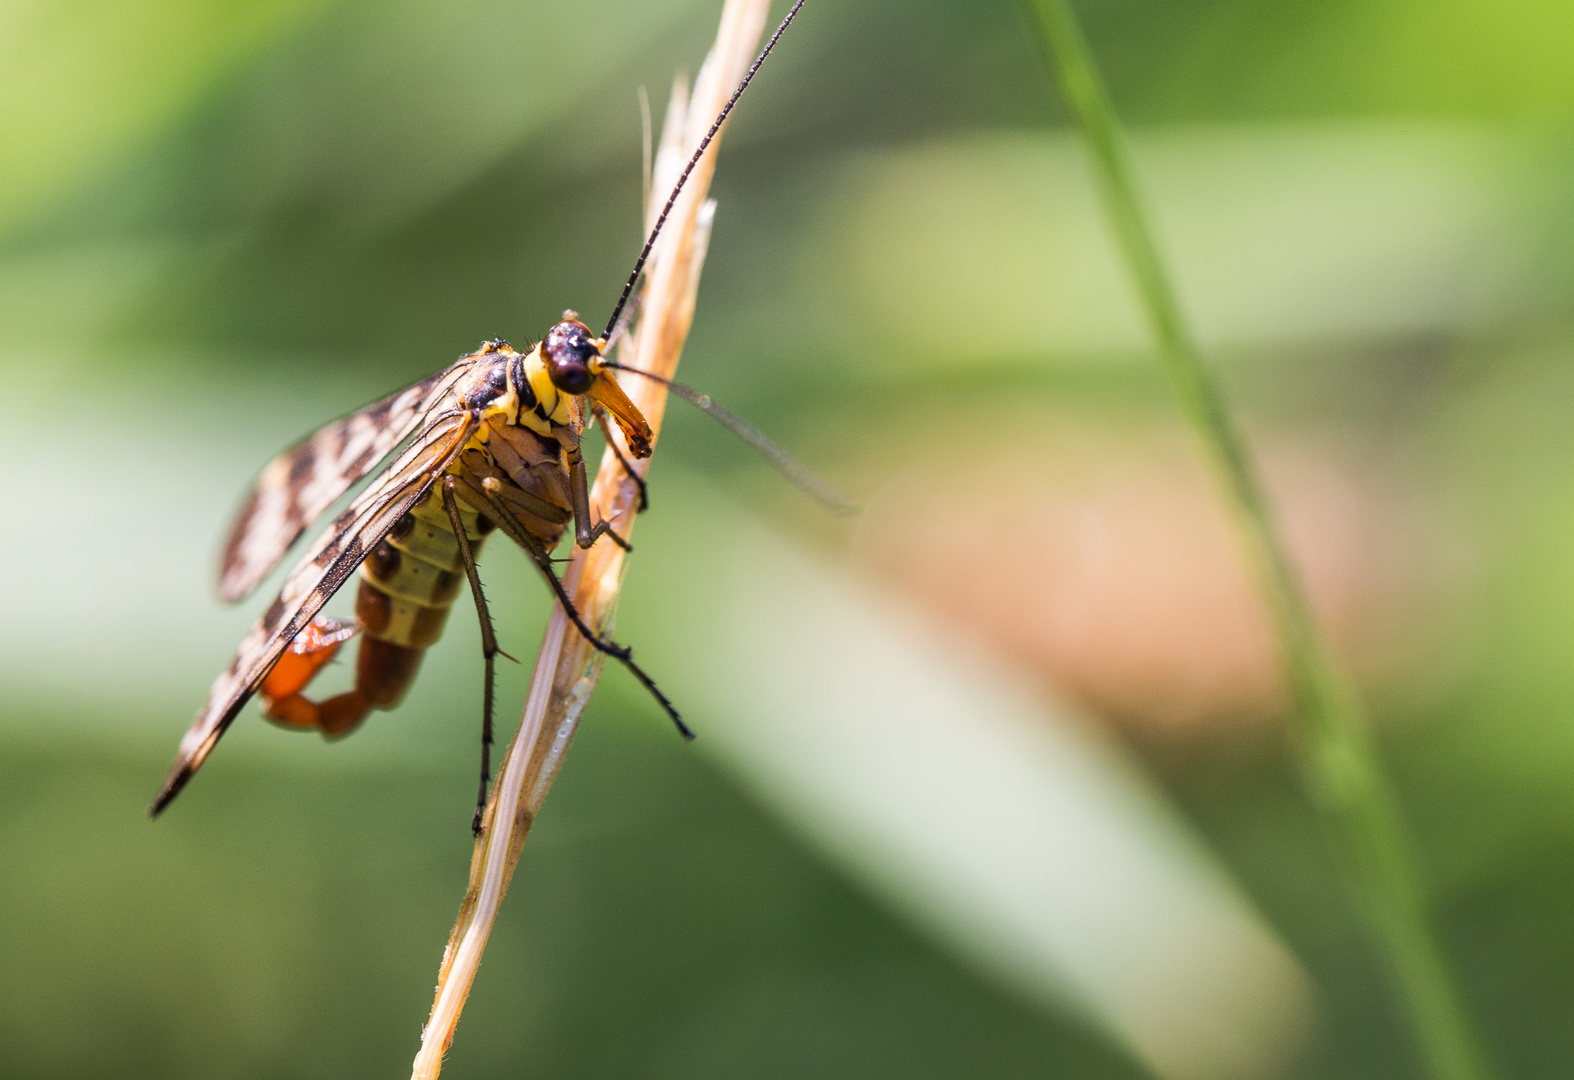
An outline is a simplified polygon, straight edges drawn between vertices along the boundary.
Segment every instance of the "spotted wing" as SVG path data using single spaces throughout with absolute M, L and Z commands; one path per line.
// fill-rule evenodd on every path
M 263 470 L 244 501 L 223 548 L 218 589 L 220 598 L 229 603 L 245 598 L 277 564 L 303 531 L 415 430 L 472 361 L 469 356 L 445 370 L 329 424 L 277 456 Z
M 292 640 L 304 628 L 406 511 L 416 504 L 459 453 L 474 429 L 475 421 L 464 411 L 451 409 L 431 419 L 425 430 L 398 456 L 386 473 L 352 503 L 311 547 L 286 580 L 278 598 L 247 634 L 229 668 L 215 680 L 207 702 L 182 740 L 174 764 L 149 812 L 155 816 L 175 797 L 198 768 Z

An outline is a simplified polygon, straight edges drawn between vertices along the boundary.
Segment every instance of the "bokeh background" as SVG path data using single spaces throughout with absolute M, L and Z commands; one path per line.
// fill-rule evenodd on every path
M 628 678 L 609 673 L 528 846 L 447 1066 L 453 1077 L 1418 1077 L 1385 983 L 1291 770 L 1272 644 L 1209 477 L 1160 375 L 1077 148 L 1019 10 L 1010 2 L 814 0 L 736 114 L 713 190 L 721 206 L 684 374 L 864 502 L 855 524 L 827 520 L 703 418 L 671 410 L 618 624 L 702 733 L 686 747 Z M 467 870 L 480 690 L 476 631 L 458 616 L 405 706 L 331 747 L 243 717 L 193 786 L 157 824 L 142 816 L 185 724 L 262 601 L 223 611 L 210 595 L 215 545 L 239 491 L 269 455 L 307 430 L 501 335 L 523 344 L 572 306 L 594 321 L 610 307 L 640 241 L 640 85 L 660 108 L 674 70 L 696 68 L 715 29 L 712 0 L 8 0 L 0 8 L 0 1019 L 0 1077 L 393 1076 L 409 1065 Z M 1574 324 L 1574 8 L 1547 0 L 1090 0 L 1079 7 L 1107 73 L 1183 295 L 1262 457 L 1314 602 L 1375 720 L 1466 995 L 1504 1077 L 1566 1077 L 1574 1067 Z M 505 648 L 528 659 L 547 606 L 524 562 L 496 541 L 484 567 Z M 515 718 L 529 666 L 504 673 L 500 719 Z

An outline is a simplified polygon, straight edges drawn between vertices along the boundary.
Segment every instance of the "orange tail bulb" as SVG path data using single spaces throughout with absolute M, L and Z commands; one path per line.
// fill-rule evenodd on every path
M 357 689 L 320 703 L 307 699 L 302 692 L 320 670 L 335 656 L 343 642 L 359 632 L 358 624 L 323 617 L 315 619 L 297 635 L 259 687 L 266 717 L 283 726 L 295 729 L 320 730 L 327 738 L 345 734 L 363 719 L 373 707 Z

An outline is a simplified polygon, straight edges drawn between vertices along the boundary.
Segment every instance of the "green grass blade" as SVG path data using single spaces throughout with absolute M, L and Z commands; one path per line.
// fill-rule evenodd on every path
M 1339 849 L 1349 885 L 1392 972 L 1400 1010 L 1409 1025 L 1429 1074 L 1436 1080 L 1487 1080 L 1492 1074 L 1432 928 L 1427 901 L 1398 809 L 1362 714 L 1331 663 L 1277 529 L 1255 467 L 1218 384 L 1191 335 L 1147 223 L 1113 109 L 1095 63 L 1067 0 L 1022 0 L 1050 60 L 1065 104 L 1084 134 L 1103 198 L 1170 376 L 1229 493 L 1238 527 L 1265 588 L 1295 706 L 1296 735 L 1305 782 Z

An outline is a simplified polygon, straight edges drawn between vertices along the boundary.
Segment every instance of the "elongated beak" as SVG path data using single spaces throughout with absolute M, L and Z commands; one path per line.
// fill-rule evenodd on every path
M 611 372 L 602 370 L 585 395 L 589 400 L 604 407 L 620 427 L 631 453 L 637 458 L 649 457 L 652 451 L 652 433 L 648 423 L 639 410 L 621 389 Z

